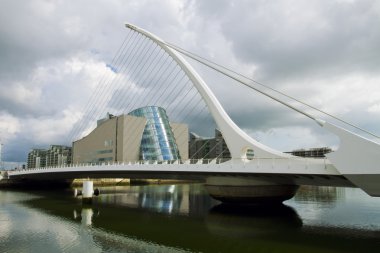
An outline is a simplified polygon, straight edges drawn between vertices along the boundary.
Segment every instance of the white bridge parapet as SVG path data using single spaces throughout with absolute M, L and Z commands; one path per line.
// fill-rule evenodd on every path
M 62 167 L 55 167 L 37 168 L 21 170 L 8 171 L 8 175 L 9 179 L 28 179 L 47 180 L 64 179 L 87 178 L 142 178 L 181 179 L 185 180 L 190 179 L 206 179 L 210 177 L 233 177 L 260 178 L 260 180 L 276 184 L 308 185 L 329 186 L 356 187 L 360 188 L 372 196 L 380 196 L 380 185 L 375 183 L 380 179 L 377 175 L 369 175 L 365 174 L 351 175 L 351 177 L 362 179 L 367 179 L 368 183 L 363 187 L 354 183 L 351 179 L 341 174 L 329 160 L 325 158 L 310 158 L 294 157 L 292 158 L 255 158 L 251 160 L 245 159 L 233 159 L 226 161 L 222 159 L 204 159 L 180 161 L 181 160 L 160 162 L 154 161 L 139 161 L 126 163 L 120 162 L 97 164 L 75 164 Z
M 226 159 L 199 159 L 167 161 L 163 162 L 152 161 L 120 162 L 112 162 L 100 164 L 75 164 L 59 167 L 48 167 L 9 171 L 9 177 L 13 177 L 49 173 L 53 174 L 62 172 L 97 171 L 106 173 L 111 170 L 116 171 L 142 171 L 177 172 L 186 172 L 239 173 L 255 174 L 260 173 L 300 174 L 327 175 L 341 175 L 331 163 L 325 158 L 269 158 L 239 159 L 231 159 L 226 161 Z

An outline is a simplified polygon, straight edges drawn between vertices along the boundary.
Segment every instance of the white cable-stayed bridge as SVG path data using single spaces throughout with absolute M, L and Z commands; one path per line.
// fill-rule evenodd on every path
M 103 77 L 85 109 L 83 118 L 73 129 L 68 138 L 71 141 L 81 138 L 93 128 L 93 123 L 103 115 L 106 110 L 112 110 L 114 114 L 123 114 L 143 106 L 158 106 L 165 108 L 170 118 L 178 122 L 186 122 L 191 130 L 198 128 L 207 129 L 217 128 L 221 131 L 231 157 L 226 158 L 221 156 L 227 150 L 222 150 L 219 157 L 208 158 L 208 153 L 212 152 L 213 147 L 201 158 L 190 157 L 171 160 L 161 160 L 137 159 L 133 161 L 108 161 L 97 163 L 74 163 L 70 165 L 13 171 L 9 171 L 7 176 L 11 179 L 51 180 L 82 178 L 111 178 L 122 177 L 135 178 L 200 179 L 205 180 L 210 195 L 224 201 L 284 200 L 293 197 L 300 185 L 359 187 L 371 196 L 380 196 L 380 145 L 376 142 L 355 133 L 347 129 L 355 128 L 369 136 L 379 138 L 373 134 L 335 116 L 248 78 L 166 42 L 151 33 L 133 25 L 127 24 L 128 34 L 109 67 L 109 71 Z M 321 127 L 337 136 L 340 141 L 339 148 L 322 158 L 305 158 L 297 157 L 278 151 L 259 142 L 247 134 L 235 124 L 207 84 L 188 62 L 184 56 L 201 63 L 241 84 L 258 92 L 308 118 Z M 345 127 L 314 116 L 308 111 L 300 109 L 293 104 L 279 98 L 279 94 L 342 123 Z M 131 142 L 139 141 L 141 135 L 132 136 Z M 188 135 L 184 130 L 181 134 Z M 177 145 L 187 145 L 186 142 Z

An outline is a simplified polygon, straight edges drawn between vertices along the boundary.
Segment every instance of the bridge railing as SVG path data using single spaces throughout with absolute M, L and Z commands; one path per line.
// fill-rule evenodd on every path
M 306 158 L 304 157 L 274 158 L 253 158 L 252 159 L 242 158 L 233 159 L 229 158 L 205 159 L 172 160 L 159 161 L 155 160 L 142 160 L 130 162 L 125 162 L 117 161 L 97 163 L 84 163 L 68 164 L 60 166 L 54 166 L 35 168 L 19 169 L 16 171 L 29 171 L 40 170 L 70 168 L 102 166 L 107 166 L 148 165 L 156 166 L 167 165 L 175 165 L 179 166 L 184 165 L 227 165 L 227 164 L 232 166 L 235 165 L 251 166 L 253 165 L 259 167 L 265 164 L 268 168 L 268 163 L 272 168 L 276 167 L 281 164 L 282 168 L 284 166 L 291 167 L 296 164 L 299 166 L 301 165 L 306 167 L 307 169 L 309 165 L 315 164 L 315 162 L 322 163 L 327 168 L 330 163 L 326 158 Z

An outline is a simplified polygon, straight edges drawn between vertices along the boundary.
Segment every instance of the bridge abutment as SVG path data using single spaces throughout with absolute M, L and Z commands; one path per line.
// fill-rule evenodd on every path
M 266 182 L 266 181 L 240 177 L 209 177 L 206 182 L 205 186 L 210 196 L 225 203 L 236 203 L 259 204 L 273 204 L 280 203 L 293 197 L 296 193 L 299 187 L 298 185 L 286 184 L 275 184 L 272 182 Z

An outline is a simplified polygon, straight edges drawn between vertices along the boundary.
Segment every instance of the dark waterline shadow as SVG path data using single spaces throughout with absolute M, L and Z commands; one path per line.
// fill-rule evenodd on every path
M 256 205 L 252 206 L 246 205 L 242 205 L 220 204 L 212 208 L 206 218 L 207 226 L 210 232 L 223 236 L 232 237 L 243 237 L 272 236 L 286 232 L 299 230 L 302 226 L 302 221 L 295 210 L 288 206 L 281 204 L 273 206 L 263 205 Z

